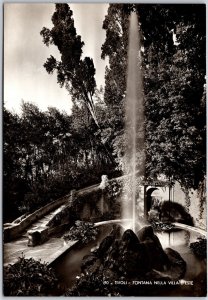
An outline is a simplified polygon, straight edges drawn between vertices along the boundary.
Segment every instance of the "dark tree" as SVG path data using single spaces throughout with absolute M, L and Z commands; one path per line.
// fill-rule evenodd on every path
M 74 103 L 78 103 L 85 106 L 88 110 L 97 128 L 98 133 L 95 133 L 98 141 L 102 146 L 107 154 L 111 163 L 114 164 L 114 160 L 112 156 L 110 147 L 103 141 L 102 136 L 101 129 L 95 110 L 94 98 L 96 90 L 95 71 L 93 60 L 91 58 L 87 57 L 82 58 L 82 50 L 84 43 L 79 35 L 77 35 L 74 25 L 73 13 L 68 4 L 56 4 L 54 13 L 52 17 L 53 26 L 51 30 L 44 27 L 40 33 L 43 38 L 43 42 L 48 46 L 51 44 L 55 45 L 59 49 L 61 56 L 60 62 L 58 61 L 52 56 L 48 58 L 44 66 L 49 74 L 57 70 L 57 80 L 61 87 L 65 86 L 69 92 Z
M 146 120 L 146 138 L 147 162 L 146 166 L 147 174 L 154 177 L 161 173 L 165 174 L 168 177 L 178 181 L 186 188 L 198 188 L 200 180 L 203 180 L 205 173 L 205 58 L 205 5 L 156 5 L 152 6 L 151 15 L 148 6 L 141 7 L 138 5 L 137 9 L 140 14 L 141 26 L 145 37 L 144 44 L 145 49 L 144 56 L 144 67 L 145 79 L 144 77 Z M 151 22 L 147 23 L 149 13 L 151 16 Z
M 82 58 L 82 48 L 84 44 L 79 35 L 77 35 L 74 25 L 73 13 L 68 4 L 56 4 L 54 13 L 52 17 L 53 27 L 50 29 L 44 27 L 41 32 L 44 44 L 48 46 L 51 44 L 56 45 L 61 55 L 60 61 L 58 61 L 52 56 L 48 58 L 44 66 L 49 74 L 53 73 L 56 69 L 57 73 L 57 80 L 61 87 L 65 86 L 69 92 L 74 102 L 79 102 L 84 103 L 90 112 L 97 126 L 99 127 L 95 112 L 93 97 L 96 89 L 95 72 L 93 61 L 91 58 L 87 57 Z
M 130 10 L 138 12 L 139 26 L 138 31 L 143 41 L 142 57 L 143 61 L 144 93 L 146 119 L 145 123 L 146 141 L 146 176 L 154 178 L 162 173 L 174 180 L 178 180 L 183 186 L 196 188 L 205 175 L 205 127 L 206 123 L 205 110 L 205 5 L 170 5 L 110 4 L 107 15 L 102 26 L 106 31 L 106 40 L 102 47 L 102 57 L 109 56 L 109 66 L 106 70 L 105 93 L 105 102 L 107 106 L 112 121 L 111 125 L 115 131 L 113 141 L 113 146 L 116 154 L 121 158 L 124 153 L 123 149 L 124 141 L 123 127 L 124 113 L 124 105 L 126 89 L 126 76 L 128 25 L 128 18 Z

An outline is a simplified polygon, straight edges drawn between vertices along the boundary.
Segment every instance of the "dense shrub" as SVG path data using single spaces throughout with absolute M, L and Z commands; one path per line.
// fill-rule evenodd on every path
M 72 117 L 60 112 L 54 108 L 50 108 L 45 112 L 40 111 L 38 107 L 30 103 L 22 103 L 21 117 L 4 109 L 4 167 L 3 181 L 4 205 L 4 222 L 10 222 L 22 214 L 32 212 L 54 200 L 67 194 L 73 189 L 77 190 L 100 182 L 102 174 L 112 175 L 115 168 L 114 164 L 110 162 L 107 155 L 95 133 L 95 129 L 92 125 L 86 113 L 80 107 L 72 111 Z
M 200 237 L 197 239 L 199 240 L 190 244 L 190 248 L 193 253 L 200 258 L 205 259 L 207 256 L 207 239 L 205 238 Z
M 193 219 L 191 216 L 182 205 L 176 202 L 173 202 L 166 201 L 162 202 L 159 208 L 159 219 L 163 222 L 169 221 L 172 222 L 179 222 L 188 225 L 193 226 L 194 224 Z
M 4 267 L 4 295 L 7 296 L 51 296 L 52 290 L 57 287 L 58 282 L 53 269 L 49 267 L 46 263 L 42 263 L 31 258 L 26 260 L 22 255 L 15 264 Z
M 72 227 L 68 233 L 64 235 L 64 240 L 79 240 L 81 244 L 86 244 L 91 241 L 96 239 L 96 237 L 99 231 L 99 229 L 95 227 L 93 223 L 80 221 L 76 221 L 74 226 Z

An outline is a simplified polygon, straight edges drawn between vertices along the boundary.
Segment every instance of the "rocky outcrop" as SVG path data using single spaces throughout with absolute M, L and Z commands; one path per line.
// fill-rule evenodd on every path
M 170 248 L 166 248 L 165 251 L 166 254 L 170 263 L 169 262 L 169 267 L 167 271 L 166 270 L 166 274 L 172 278 L 172 280 L 177 280 L 183 278 L 184 274 L 185 276 L 186 267 L 186 263 L 182 258 L 180 254 L 176 251 Z
M 158 238 L 154 233 L 151 226 L 146 226 L 136 233 L 129 229 L 124 232 L 121 226 L 115 225 L 110 235 L 103 240 L 98 248 L 89 255 L 84 257 L 81 268 L 83 274 L 75 286 L 66 294 L 77 296 L 89 296 L 126 295 L 130 296 L 147 295 L 154 295 L 156 287 L 147 285 L 137 287 L 131 285 L 132 282 L 140 280 L 145 281 L 161 280 L 165 281 L 172 280 L 177 280 L 183 277 L 186 268 L 186 264 L 179 253 L 169 248 L 164 251 Z M 114 283 L 118 281 L 126 282 L 123 286 Z M 108 282 L 109 286 L 103 286 L 102 282 Z M 82 293 L 83 287 L 86 292 Z M 100 281 L 97 282 L 98 277 Z
M 146 255 L 146 259 L 151 269 L 155 269 L 161 271 L 167 268 L 169 264 L 169 261 L 167 256 L 163 249 L 158 237 L 154 234 L 152 226 L 144 226 L 137 234 L 138 238 L 143 245 L 144 247 L 144 251 Z

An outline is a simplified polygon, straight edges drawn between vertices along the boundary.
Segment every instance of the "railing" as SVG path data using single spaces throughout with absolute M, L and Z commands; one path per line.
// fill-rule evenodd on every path
M 208 235 L 207 234 L 206 231 L 200 228 L 195 227 L 180 223 L 176 222 L 174 222 L 173 225 L 178 228 L 184 229 L 186 230 L 187 228 L 187 230 L 196 232 L 204 236 Z
M 70 194 L 63 197 L 48 204 L 23 218 L 19 223 L 15 223 L 16 220 L 9 224 L 7 222 L 4 227 L 4 242 L 7 242 L 16 238 L 29 226 L 33 223 L 52 211 L 62 205 L 68 202 L 71 196 Z
M 65 196 L 50 203 L 44 206 L 32 213 L 24 217 L 24 216 L 17 219 L 10 223 L 8 223 L 4 224 L 4 242 L 8 242 L 15 239 L 19 237 L 23 231 L 27 229 L 29 226 L 57 208 L 66 203 L 66 204 L 71 202 L 73 196 L 72 195 L 73 189 L 70 193 Z M 96 184 L 89 187 L 84 188 L 76 191 L 75 192 L 76 197 L 83 196 L 86 192 L 86 196 L 89 192 L 90 193 L 99 189 L 99 184 Z

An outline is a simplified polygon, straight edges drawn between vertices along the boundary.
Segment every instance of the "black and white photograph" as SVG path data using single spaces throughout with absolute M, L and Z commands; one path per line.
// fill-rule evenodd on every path
M 33 296 L 98 297 L 132 296 L 143 297 L 207 297 L 207 216 L 206 193 L 206 4 L 200 3 L 167 4 L 163 3 L 49 3 L 3 3 L 3 96 L 2 113 L 3 141 L 2 146 L 3 158 L 2 185 L 3 195 L 2 207 L 3 215 L 3 296 Z

